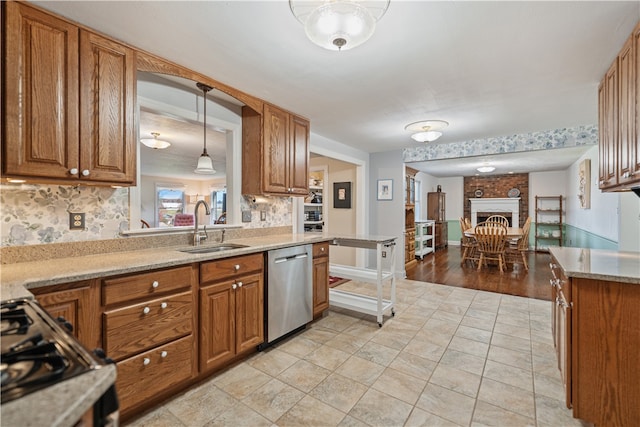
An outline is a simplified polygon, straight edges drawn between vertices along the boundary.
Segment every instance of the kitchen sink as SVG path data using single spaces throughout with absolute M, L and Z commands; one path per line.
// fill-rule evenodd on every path
M 198 247 L 187 249 L 180 250 L 180 252 L 191 253 L 193 254 L 212 253 L 235 249 L 248 247 L 247 245 L 235 244 L 229 243 L 227 244 L 221 244 L 214 246 L 202 247 Z

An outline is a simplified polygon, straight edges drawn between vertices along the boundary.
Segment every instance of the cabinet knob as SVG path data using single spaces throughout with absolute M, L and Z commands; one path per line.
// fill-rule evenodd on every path
M 239 288 L 241 288 L 243 284 L 242 282 L 238 282 L 237 284 Z
M 153 281 L 152 286 L 154 288 L 158 288 L 159 284 L 159 282 L 157 281 Z
M 623 174 L 623 178 L 629 178 L 630 174 L 628 171 Z
M 559 282 L 559 279 L 550 279 L 550 281 L 549 281 L 551 286 L 553 287 L 558 286 Z
M 150 364 L 150 359 L 148 358 L 144 358 L 143 361 L 143 365 L 145 365 L 145 366 Z
M 85 176 L 85 177 L 90 175 L 90 171 L 87 169 L 86 169 L 82 171 L 82 175 Z
M 237 287 L 237 286 L 234 282 L 234 284 L 232 284 L 232 288 L 234 291 Z
M 162 358 L 166 358 L 168 356 L 168 352 L 166 351 L 162 351 L 160 355 Z
M 239 271 L 240 267 L 241 266 L 237 264 L 235 265 L 234 266 L 235 271 Z
M 164 309 L 168 307 L 168 303 L 164 302 L 161 303 L 161 308 Z
M 324 252 L 325 250 L 325 249 L 323 246 L 321 249 L 321 252 Z
M 76 175 L 78 174 L 78 170 L 77 168 L 73 168 L 69 170 L 69 173 L 72 175 Z
M 143 314 L 147 314 L 150 313 L 150 308 L 148 307 L 144 307 L 143 312 Z

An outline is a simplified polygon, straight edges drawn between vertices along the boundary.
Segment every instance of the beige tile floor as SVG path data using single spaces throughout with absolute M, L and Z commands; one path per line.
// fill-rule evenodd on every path
M 263 352 L 257 354 L 177 396 L 171 401 L 131 422 L 131 426 L 482 426 L 583 426 L 563 404 L 563 391 L 550 332 L 551 302 L 408 280 L 397 280 L 396 317 L 386 318 L 383 327 L 379 328 L 374 317 L 335 309 L 299 334 Z M 340 287 L 372 294 L 375 288 L 369 285 L 350 282 Z

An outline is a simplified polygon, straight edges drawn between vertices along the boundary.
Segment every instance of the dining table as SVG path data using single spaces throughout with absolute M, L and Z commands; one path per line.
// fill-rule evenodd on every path
M 507 227 L 507 231 L 506 236 L 507 239 L 516 239 L 522 237 L 524 233 L 523 229 L 519 227 Z M 475 237 L 475 227 L 471 227 L 473 228 L 466 229 L 464 232 L 465 236 L 470 237 Z

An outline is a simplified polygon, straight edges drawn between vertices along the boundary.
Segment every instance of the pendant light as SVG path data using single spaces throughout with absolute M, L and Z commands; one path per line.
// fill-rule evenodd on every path
M 211 157 L 207 154 L 206 141 L 207 128 L 206 121 L 207 115 L 206 111 L 207 99 L 206 94 L 213 88 L 201 83 L 196 83 L 197 87 L 203 91 L 204 107 L 203 111 L 204 113 L 204 134 L 203 138 L 204 144 L 203 152 L 198 159 L 197 166 L 194 172 L 198 174 L 215 174 L 216 172 L 213 167 L 213 163 Z
M 448 122 L 441 120 L 427 120 L 411 123 L 405 126 L 405 130 L 414 132 L 411 136 L 412 139 L 419 142 L 433 142 L 443 135 L 442 134 L 441 130 L 448 126 Z

